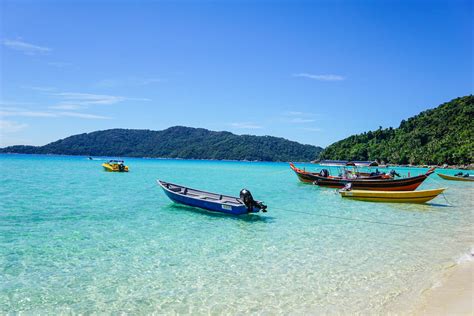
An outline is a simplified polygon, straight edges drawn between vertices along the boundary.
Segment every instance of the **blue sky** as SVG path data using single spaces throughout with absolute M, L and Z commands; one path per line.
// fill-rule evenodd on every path
M 0 4 L 1 15 L 0 114 L 0 146 L 19 144 L 41 145 L 74 134 L 112 128 L 134 128 L 158 130 L 177 125 L 230 131 L 239 134 L 272 135 L 310 144 L 326 146 L 349 135 L 380 127 L 397 127 L 401 120 L 450 100 L 473 92 L 473 10 L 471 1 L 146 1 L 20 1 L 2 0 Z

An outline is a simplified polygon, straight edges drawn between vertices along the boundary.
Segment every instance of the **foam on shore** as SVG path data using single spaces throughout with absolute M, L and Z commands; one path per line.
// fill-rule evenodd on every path
M 474 280 L 474 247 L 471 247 L 470 251 L 462 255 L 457 259 L 455 264 L 447 268 L 442 279 L 427 290 L 423 294 L 419 304 L 415 308 L 415 315 L 474 315 L 474 292 L 473 288 Z
M 466 262 L 474 261 L 474 246 L 472 246 L 469 252 L 467 252 L 461 255 L 456 261 L 457 264 L 462 264 Z

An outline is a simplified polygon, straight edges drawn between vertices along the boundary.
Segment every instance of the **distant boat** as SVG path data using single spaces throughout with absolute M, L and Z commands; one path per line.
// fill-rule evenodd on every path
M 106 171 L 115 172 L 128 172 L 129 170 L 128 166 L 126 166 L 122 160 L 110 160 L 107 162 L 102 164 L 102 165 Z
M 428 170 L 425 174 L 411 177 L 396 179 L 384 179 L 362 178 L 355 178 L 351 179 L 347 178 L 329 176 L 328 174 L 319 174 L 313 173 L 297 168 L 294 164 L 290 163 L 290 166 L 302 182 L 312 183 L 316 185 L 334 188 L 341 188 L 345 187 L 347 183 L 351 183 L 353 189 L 358 190 L 390 191 L 414 191 L 428 176 L 434 172 L 434 168 Z
M 413 191 L 379 191 L 357 190 L 340 190 L 339 193 L 343 198 L 347 198 L 364 201 L 377 202 L 402 203 L 424 203 L 433 199 L 443 192 L 446 188 L 442 188 L 438 189 L 427 190 Z
M 166 195 L 173 201 L 177 203 L 200 208 L 211 211 L 229 214 L 238 215 L 252 213 L 256 213 L 260 211 L 265 212 L 267 207 L 261 202 L 253 200 L 251 193 L 247 190 L 243 189 L 240 193 L 240 198 L 198 190 L 159 180 L 157 180 L 158 185 L 162 188 Z
M 468 175 L 470 174 L 463 175 L 462 173 L 454 176 L 443 174 L 438 173 L 437 175 L 442 178 L 446 180 L 461 181 L 474 181 L 474 176 Z

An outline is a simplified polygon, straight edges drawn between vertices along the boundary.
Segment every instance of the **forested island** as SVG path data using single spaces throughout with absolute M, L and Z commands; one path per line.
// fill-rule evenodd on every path
M 0 153 L 51 154 L 97 156 L 141 157 L 231 160 L 269 161 L 311 161 L 319 159 L 348 160 L 376 160 L 382 163 L 424 165 L 463 165 L 474 164 L 474 96 L 470 95 L 454 99 L 433 109 L 427 110 L 401 122 L 398 128 L 383 128 L 348 137 L 329 146 L 324 150 L 319 146 L 305 145 L 282 138 L 267 136 L 239 135 L 224 131 L 211 131 L 206 129 L 177 126 L 160 131 L 129 129 L 113 129 L 81 134 L 68 137 L 43 146 L 12 146 L 0 149 Z
M 81 134 L 68 137 L 43 146 L 12 146 L 0 149 L 0 153 L 49 154 L 99 156 L 138 157 L 147 157 L 197 159 L 235 160 L 264 161 L 310 161 L 319 156 L 323 148 L 315 146 L 302 144 L 282 138 L 267 136 L 237 135 L 229 132 L 212 131 L 205 129 L 176 126 L 160 131 L 129 129 L 113 129 Z
M 369 160 L 377 160 L 382 162 L 396 164 L 465 165 L 474 163 L 474 99 L 473 95 L 456 98 L 435 108 L 424 111 L 415 116 L 401 122 L 398 128 L 379 129 L 348 137 L 329 146 L 321 153 L 320 159 Z

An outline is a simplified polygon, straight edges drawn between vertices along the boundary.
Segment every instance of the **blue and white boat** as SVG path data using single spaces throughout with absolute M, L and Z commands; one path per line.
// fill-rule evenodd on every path
M 173 202 L 186 205 L 200 208 L 211 211 L 235 215 L 239 215 L 252 213 L 256 213 L 260 211 L 265 212 L 267 207 L 261 202 L 254 200 L 250 192 L 246 189 L 240 190 L 240 198 L 198 190 L 159 180 L 157 180 L 158 183 L 164 191 L 165 193 Z

